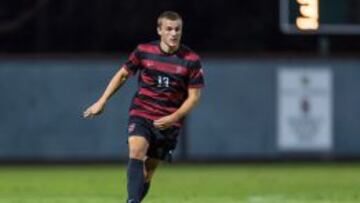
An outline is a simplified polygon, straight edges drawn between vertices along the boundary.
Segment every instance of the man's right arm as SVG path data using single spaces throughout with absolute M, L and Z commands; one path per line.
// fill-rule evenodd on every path
M 130 73 L 129 73 L 127 69 L 123 67 L 115 74 L 109 83 L 101 97 L 99 98 L 97 102 L 96 102 L 84 111 L 83 116 L 86 118 L 91 118 L 101 113 L 106 103 L 111 97 L 124 83 L 127 79 Z

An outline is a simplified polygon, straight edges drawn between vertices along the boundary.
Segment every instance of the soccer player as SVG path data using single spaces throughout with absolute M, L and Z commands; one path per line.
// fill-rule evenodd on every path
M 90 118 L 101 113 L 106 103 L 109 99 L 124 82 L 131 76 L 138 74 L 138 89 L 132 101 L 129 112 L 128 133 L 129 158 L 127 174 L 128 203 L 138 203 L 142 201 L 150 187 L 150 183 L 156 168 L 161 161 L 170 158 L 172 151 L 176 148 L 177 138 L 184 118 L 198 102 L 200 98 L 201 90 L 204 84 L 203 74 L 199 56 L 187 47 L 181 43 L 183 23 L 181 16 L 177 13 L 172 11 L 165 11 L 158 17 L 157 26 L 157 31 L 161 40 L 138 45 L 136 49 L 130 55 L 128 60 L 113 77 L 101 97 L 83 113 L 84 117 Z

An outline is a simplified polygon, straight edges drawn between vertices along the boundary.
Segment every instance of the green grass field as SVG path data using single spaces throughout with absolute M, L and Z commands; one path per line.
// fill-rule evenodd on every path
M 248 164 L 226 165 L 166 165 L 160 167 L 155 177 L 151 190 L 144 203 L 356 203 L 360 202 L 360 164 Z M 9 166 L 0 166 L 0 203 L 125 203 L 126 193 L 126 175 L 125 167 L 121 165 L 103 165 L 99 166 L 35 166 L 31 167 Z

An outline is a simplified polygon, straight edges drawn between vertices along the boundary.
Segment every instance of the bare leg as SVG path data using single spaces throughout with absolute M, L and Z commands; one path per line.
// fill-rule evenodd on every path
M 131 136 L 128 138 L 129 148 L 129 158 L 132 159 L 144 160 L 146 156 L 146 155 L 149 145 L 148 141 L 143 137 L 141 136 Z
M 144 183 L 142 195 L 141 200 L 144 199 L 147 194 L 150 187 L 150 183 L 153 176 L 157 167 L 161 161 L 159 159 L 147 158 L 145 162 L 144 173 L 145 179 L 145 183 Z
M 151 158 L 147 158 L 145 161 L 145 171 L 144 169 L 145 177 L 145 182 L 150 182 L 154 174 L 157 167 L 161 161 L 162 160 Z

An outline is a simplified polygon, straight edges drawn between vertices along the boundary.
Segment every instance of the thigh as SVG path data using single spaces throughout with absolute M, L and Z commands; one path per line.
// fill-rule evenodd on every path
M 147 121 L 144 119 L 137 117 L 131 117 L 129 118 L 128 129 L 128 137 L 129 153 L 129 157 L 135 159 L 139 159 L 143 160 L 145 157 L 149 147 L 151 133 L 150 128 Z

